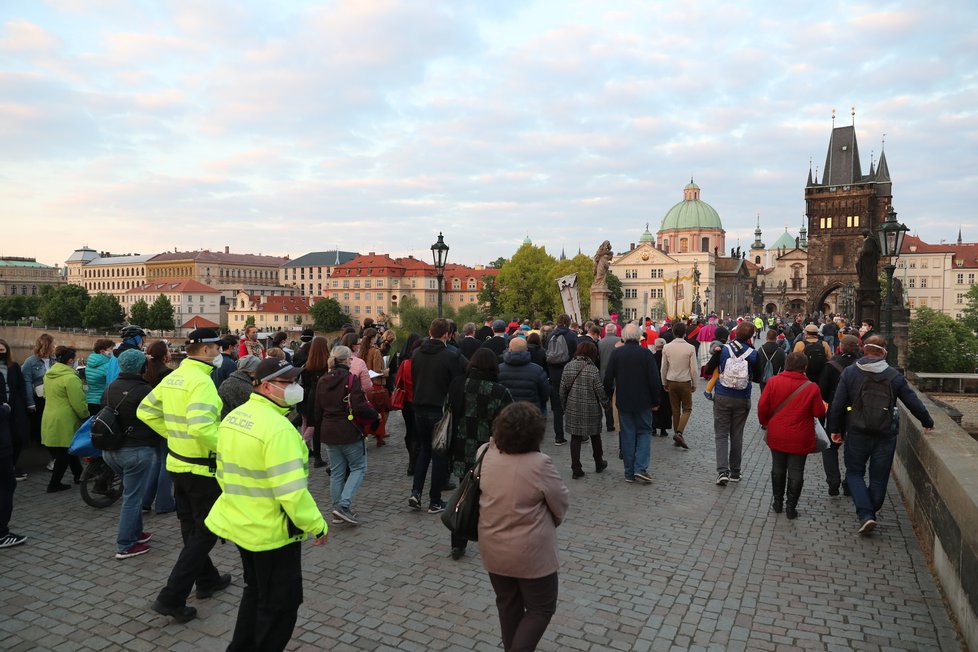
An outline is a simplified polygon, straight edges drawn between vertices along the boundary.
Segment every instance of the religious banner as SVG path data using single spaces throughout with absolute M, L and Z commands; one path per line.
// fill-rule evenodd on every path
M 664 299 L 667 316 L 670 319 L 689 317 L 693 311 L 693 299 L 694 270 L 687 268 L 677 270 L 673 277 L 663 277 L 664 293 Z
M 561 297 L 564 312 L 569 315 L 573 323 L 582 324 L 579 296 L 579 291 L 577 285 L 577 274 L 575 273 L 558 278 L 556 281 Z

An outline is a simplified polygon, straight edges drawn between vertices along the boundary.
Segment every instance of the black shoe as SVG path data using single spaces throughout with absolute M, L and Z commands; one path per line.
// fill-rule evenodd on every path
M 555 439 L 555 446 L 562 446 L 566 444 L 568 441 L 564 438 L 557 438 L 559 439 Z
M 186 606 L 174 607 L 170 607 L 165 605 L 156 599 L 151 608 L 156 612 L 162 615 L 171 616 L 178 622 L 185 623 L 196 618 L 197 610 L 193 607 Z
M 218 583 L 212 587 L 202 589 L 198 587 L 196 594 L 197 599 L 207 599 L 212 597 L 218 592 L 227 588 L 232 583 L 232 576 L 229 574 L 225 574 L 220 576 Z
M 782 513 L 783 509 L 783 497 L 773 497 L 771 504 L 771 508 L 773 512 L 778 514 Z
M 828 489 L 828 495 L 831 496 L 839 496 L 840 492 L 840 488 L 839 485 L 830 485 Z
M 573 470 L 572 473 L 572 478 L 574 479 L 578 479 L 583 477 L 587 474 L 582 470 Z
M 465 548 L 461 547 L 453 547 L 451 551 L 451 558 L 454 560 L 459 560 L 464 556 L 465 552 Z
M 65 484 L 60 484 L 55 485 L 49 485 L 47 488 L 47 493 L 54 493 L 71 489 L 71 485 Z
M 313 464 L 314 468 L 321 468 L 327 466 L 327 462 L 320 458 L 314 458 L 314 462 Z
M 596 473 L 600 473 L 604 471 L 608 466 L 608 462 L 604 460 L 603 459 L 600 463 L 596 463 L 596 467 L 595 471 Z
M 785 513 L 786 517 L 790 520 L 796 519 L 798 515 L 796 508 L 788 505 L 785 509 Z

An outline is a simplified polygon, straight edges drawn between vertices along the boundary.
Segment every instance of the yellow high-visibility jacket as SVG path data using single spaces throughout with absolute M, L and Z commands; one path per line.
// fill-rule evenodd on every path
M 172 454 L 168 455 L 166 467 L 171 473 L 193 473 L 199 475 L 213 477 L 214 473 L 206 462 L 206 458 L 213 458 L 217 446 L 219 417 L 223 405 L 211 376 L 212 365 L 192 358 L 187 358 L 181 362 L 180 366 L 161 381 L 141 402 L 137 409 L 137 417 L 166 439 L 169 450 Z M 198 463 L 187 462 L 178 457 L 198 459 Z
M 308 448 L 293 424 L 284 416 L 289 412 L 259 393 L 253 393 L 247 402 L 229 413 L 220 425 L 217 452 L 217 479 L 223 491 L 204 522 L 211 532 L 247 550 L 257 552 L 275 549 L 306 538 L 307 533 L 318 535 L 327 531 L 328 526 L 308 488 Z

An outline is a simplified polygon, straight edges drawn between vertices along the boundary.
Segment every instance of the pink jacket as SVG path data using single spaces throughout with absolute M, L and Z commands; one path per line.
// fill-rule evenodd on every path
M 530 579 L 544 577 L 557 572 L 559 565 L 556 528 L 562 521 L 569 505 L 569 492 L 550 457 L 539 452 L 512 455 L 502 454 L 491 440 L 482 465 L 480 487 L 479 548 L 484 567 L 488 572 L 511 577 Z

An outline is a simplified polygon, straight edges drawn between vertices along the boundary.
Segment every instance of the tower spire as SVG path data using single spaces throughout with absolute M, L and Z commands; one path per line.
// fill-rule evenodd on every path
M 959 231 L 957 239 L 957 244 L 960 245 L 962 244 L 962 232 L 960 224 L 959 226 Z

